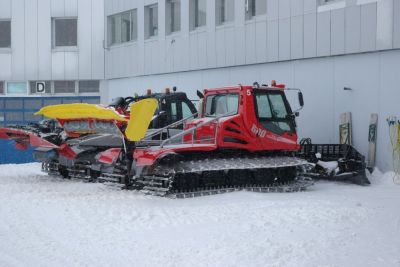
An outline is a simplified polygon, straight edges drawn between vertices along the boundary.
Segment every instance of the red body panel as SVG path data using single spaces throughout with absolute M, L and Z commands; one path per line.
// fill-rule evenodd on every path
M 77 156 L 77 154 L 75 152 L 68 144 L 65 143 L 61 145 L 58 150 L 59 154 L 68 159 L 71 160 L 75 159 Z
M 144 149 L 140 148 L 135 149 L 134 154 L 134 159 L 136 159 L 136 166 L 148 166 L 153 164 L 157 160 L 167 155 L 174 154 L 181 152 L 205 151 L 212 151 L 217 149 L 217 146 L 210 144 L 198 144 L 188 145 L 185 144 L 181 145 L 173 145 L 163 148 L 148 148 Z
M 170 154 L 185 152 L 202 151 L 211 151 L 219 149 L 232 149 L 243 150 L 251 152 L 284 151 L 297 151 L 300 147 L 297 143 L 297 134 L 284 132 L 281 136 L 272 132 L 264 128 L 257 118 L 255 109 L 254 90 L 252 86 L 236 86 L 210 90 L 205 90 L 205 98 L 215 94 L 229 94 L 234 93 L 239 94 L 239 105 L 237 114 L 221 118 L 217 121 L 198 128 L 195 132 L 195 136 L 192 141 L 192 134 L 184 135 L 184 144 L 180 145 L 170 145 L 163 148 L 158 147 L 144 148 L 137 148 L 134 153 L 137 166 L 145 166 L 152 165 L 158 159 Z M 213 118 L 203 117 L 186 124 L 185 129 L 188 129 Z M 268 88 L 268 90 L 283 90 L 280 88 Z
M 16 148 L 20 150 L 26 150 L 29 144 L 34 147 L 59 148 L 57 146 L 38 136 L 33 133 L 23 130 L 11 128 L 0 128 L 0 139 L 11 140 L 15 141 L 16 143 Z M 20 145 L 23 144 L 25 145 Z
M 118 158 L 120 154 L 122 149 L 120 148 L 112 148 L 100 153 L 99 160 L 98 158 L 99 162 L 106 164 L 111 164 L 115 163 Z

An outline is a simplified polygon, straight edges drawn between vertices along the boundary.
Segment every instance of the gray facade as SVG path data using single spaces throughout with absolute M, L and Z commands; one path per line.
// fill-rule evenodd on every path
M 182 91 L 188 92 L 193 99 L 197 99 L 195 93 L 197 89 L 209 88 L 234 84 L 251 84 L 255 81 L 263 81 L 268 82 L 274 79 L 290 87 L 301 88 L 305 98 L 305 106 L 298 119 L 298 130 L 300 138 L 311 137 L 314 143 L 339 143 L 339 115 L 344 112 L 352 112 L 353 122 L 353 143 L 366 156 L 368 149 L 368 132 L 370 113 L 379 113 L 377 151 L 377 164 L 383 170 L 392 170 L 392 148 L 390 143 L 388 126 L 386 119 L 390 116 L 396 116 L 400 119 L 400 111 L 398 101 L 400 94 L 399 90 L 400 78 L 400 50 L 394 50 L 380 52 L 357 54 L 281 62 L 214 69 L 117 79 L 108 81 L 110 99 L 122 95 L 131 95 L 136 92 L 144 94 L 146 88 L 151 88 L 156 91 L 160 91 L 167 87 L 176 86 Z M 292 106 L 297 107 L 297 99 L 291 95 Z M 343 87 L 350 87 L 352 91 L 345 91 Z
M 106 54 L 106 78 L 110 79 L 215 68 L 284 61 L 289 60 L 368 52 L 400 48 L 400 0 L 335 0 L 322 5 L 320 0 L 265 0 L 267 8 L 266 14 L 256 16 L 249 20 L 245 20 L 245 0 L 234 0 L 234 21 L 216 26 L 215 0 L 207 0 L 207 25 L 191 31 L 190 24 L 189 1 L 181 1 L 181 31 L 169 34 L 165 23 L 166 17 L 165 0 L 140 0 L 136 1 L 120 0 L 105 0 L 105 16 L 137 8 L 138 40 L 122 45 L 108 47 Z M 159 25 L 157 38 L 145 39 L 145 6 L 158 3 L 158 15 Z
M 104 5 L 102 0 L 0 0 L 0 20 L 11 20 L 11 46 L 7 48 L 0 48 L 0 81 L 5 82 L 4 87 L 10 82 L 25 82 L 29 85 L 29 81 L 74 81 L 78 84 L 79 80 L 104 80 L 104 51 L 103 47 L 104 33 Z M 73 47 L 54 47 L 54 20 L 64 18 L 76 19 L 77 23 L 77 44 Z M 100 82 L 102 88 L 105 82 Z M 5 93 L 4 97 L 10 95 Z
M 266 0 L 266 15 L 255 16 L 250 21 L 245 18 L 245 0 L 235 0 L 234 19 L 228 23 L 217 26 L 215 0 L 207 0 L 207 25 L 191 31 L 190 22 L 189 1 L 181 1 L 181 31 L 167 34 L 165 1 L 147 0 L 132 1 L 122 0 L 105 0 L 105 15 L 109 16 L 128 10 L 137 9 L 138 25 L 138 35 L 137 40 L 122 44 L 109 46 L 106 51 L 106 78 L 108 82 L 108 94 L 102 96 L 105 102 L 117 96 L 144 92 L 147 87 L 157 91 L 174 86 L 196 98 L 195 91 L 199 89 L 235 84 L 251 84 L 255 81 L 268 83 L 273 79 L 304 90 L 306 105 L 298 120 L 300 137 L 311 137 L 315 143 L 339 143 L 339 115 L 343 112 L 352 112 L 354 127 L 353 132 L 355 145 L 363 154 L 367 154 L 368 144 L 368 127 L 370 114 L 376 111 L 379 115 L 378 142 L 377 149 L 378 166 L 384 170 L 392 169 L 391 148 L 386 118 L 391 115 L 400 117 L 397 101 L 400 95 L 397 89 L 400 83 L 400 0 L 339 0 L 333 1 L 311 0 Z M 158 37 L 145 39 L 145 6 L 158 3 Z M 343 87 L 350 87 L 352 91 L 345 91 Z

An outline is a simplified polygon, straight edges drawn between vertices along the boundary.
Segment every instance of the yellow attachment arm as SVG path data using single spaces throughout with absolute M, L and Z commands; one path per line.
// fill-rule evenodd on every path
M 56 119 L 68 120 L 77 119 L 86 119 L 90 118 L 93 119 L 108 120 L 112 120 L 126 122 L 129 120 L 115 111 L 115 110 L 98 105 L 82 103 L 77 103 L 75 104 L 68 104 L 54 105 L 45 107 L 38 111 L 35 115 L 42 115 L 49 118 Z
M 142 140 L 145 136 L 150 124 L 158 105 L 158 100 L 149 98 L 151 99 L 145 99 L 137 102 L 131 105 L 130 114 L 130 120 L 127 127 L 125 131 L 125 136 L 131 141 L 138 141 Z

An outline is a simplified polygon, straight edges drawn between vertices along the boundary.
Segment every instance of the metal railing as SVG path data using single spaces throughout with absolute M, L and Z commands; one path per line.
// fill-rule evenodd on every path
M 199 128 L 210 124 L 224 117 L 226 117 L 234 114 L 232 112 L 228 112 L 228 113 L 218 116 L 215 117 L 210 120 L 200 123 L 196 125 L 195 126 L 181 132 L 171 137 L 166 139 L 161 143 L 160 147 L 162 148 L 173 140 L 184 136 L 188 134 L 191 134 L 191 143 L 193 146 L 195 137 L 195 131 Z M 214 133 L 214 138 L 209 140 L 214 140 L 214 144 L 216 144 L 217 128 L 216 131 Z M 206 140 L 201 140 L 204 141 Z
M 149 139 L 156 136 L 160 134 L 162 137 L 162 133 L 166 130 L 173 128 L 175 128 L 178 126 L 183 124 L 187 121 L 194 118 L 199 114 L 196 113 L 194 114 L 192 114 L 192 115 L 181 120 L 166 126 L 146 135 L 144 138 L 144 140 Z

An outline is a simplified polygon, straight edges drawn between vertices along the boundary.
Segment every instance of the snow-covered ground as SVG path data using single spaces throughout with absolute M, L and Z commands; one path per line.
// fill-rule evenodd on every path
M 242 192 L 183 200 L 174 200 L 141 195 L 135 192 L 121 191 L 114 187 L 49 177 L 40 173 L 38 164 L 0 165 L 0 266 L 400 266 L 400 186 L 393 184 L 392 174 L 383 175 L 376 173 L 371 178 L 373 185 L 366 187 L 326 182 L 319 182 L 306 193 L 272 193 L 266 194 Z

